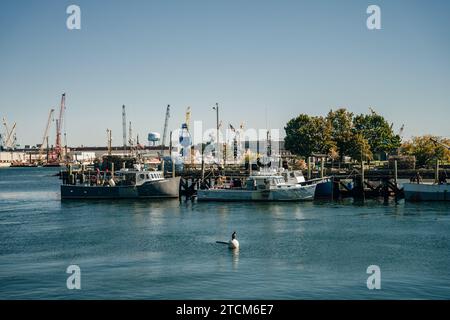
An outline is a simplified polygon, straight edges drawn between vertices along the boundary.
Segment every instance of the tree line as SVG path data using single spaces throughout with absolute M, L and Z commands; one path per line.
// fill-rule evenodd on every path
M 380 159 L 381 155 L 397 154 L 414 155 L 419 166 L 429 164 L 430 160 L 438 158 L 450 162 L 450 151 L 434 141 L 438 140 L 444 143 L 448 140 L 431 136 L 417 137 L 403 143 L 400 135 L 395 133 L 393 129 L 393 124 L 388 122 L 383 116 L 370 109 L 370 113 L 356 115 L 344 108 L 340 108 L 336 110 L 330 110 L 326 116 L 313 116 L 302 114 L 290 120 L 285 127 L 286 136 L 284 140 L 286 149 L 296 155 L 306 158 L 315 154 L 324 154 L 335 160 L 342 160 L 346 157 L 350 157 L 354 160 L 365 161 Z

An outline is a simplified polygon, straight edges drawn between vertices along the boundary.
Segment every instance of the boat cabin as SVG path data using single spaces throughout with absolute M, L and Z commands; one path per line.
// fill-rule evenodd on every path
M 117 184 L 124 185 L 134 185 L 138 186 L 148 182 L 164 180 L 163 172 L 159 171 L 149 171 L 129 169 L 122 169 L 116 172 Z
M 285 180 L 283 176 L 273 175 L 258 175 L 256 176 L 251 176 L 247 179 L 246 184 L 246 189 L 249 190 L 268 190 L 272 188 L 279 187 L 286 185 Z

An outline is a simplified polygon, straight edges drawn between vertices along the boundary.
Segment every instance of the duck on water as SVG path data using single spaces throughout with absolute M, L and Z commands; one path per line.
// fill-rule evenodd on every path
M 221 241 L 216 241 L 216 243 L 224 244 L 228 245 L 228 248 L 231 249 L 239 249 L 239 241 L 237 239 L 237 234 L 235 230 L 232 234 L 231 239 L 231 240 L 227 242 Z

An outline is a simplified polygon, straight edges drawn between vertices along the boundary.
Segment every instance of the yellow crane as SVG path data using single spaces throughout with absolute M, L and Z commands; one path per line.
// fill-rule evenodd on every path
M 42 142 L 39 149 L 39 162 L 41 162 L 43 152 L 44 148 L 44 144 L 48 136 L 48 132 L 53 115 L 54 111 L 54 109 L 50 109 L 47 122 L 44 133 L 43 137 Z

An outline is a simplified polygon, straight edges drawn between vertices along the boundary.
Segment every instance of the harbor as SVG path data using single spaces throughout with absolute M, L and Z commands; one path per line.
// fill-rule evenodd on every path
M 67 133 L 61 131 L 66 107 L 66 93 L 61 94 L 59 117 L 55 121 L 56 125 L 55 146 L 49 146 L 49 133 L 54 109 L 50 109 L 41 144 L 33 148 L 19 149 L 14 147 L 16 122 L 11 128 L 3 118 L 5 132 L 2 136 L 1 167 L 60 167 L 61 189 L 61 199 L 101 198 L 180 197 L 192 198 L 197 196 L 200 200 L 229 201 L 292 201 L 320 199 L 336 200 L 345 197 L 352 197 L 359 200 L 382 197 L 386 203 L 392 196 L 396 202 L 405 197 L 404 185 L 406 185 L 406 201 L 449 201 L 447 175 L 449 164 L 436 158 L 434 169 L 415 168 L 415 157 L 398 154 L 398 150 L 387 156 L 387 160 L 371 163 L 372 152 L 361 148 L 360 159 L 351 158 L 341 166 L 340 160 L 337 169 L 334 165 L 335 152 L 334 145 L 328 154 L 313 153 L 305 159 L 291 152 L 296 149 L 289 146 L 289 136 L 283 140 L 272 140 L 271 131 L 267 129 L 263 140 L 250 141 L 243 131 L 243 123 L 237 131 L 230 123 L 232 138 L 225 141 L 220 141 L 219 103 L 213 107 L 217 115 L 217 132 L 215 138 L 211 135 L 208 141 L 194 145 L 191 120 L 191 107 L 186 108 L 185 121 L 175 134 L 169 129 L 170 105 L 166 108 L 163 133 L 154 132 L 148 133 L 148 145 L 140 144 L 139 135 L 133 136 L 131 120 L 127 125 L 125 104 L 122 108 L 122 124 L 123 146 L 112 146 L 111 130 L 107 128 L 107 147 L 70 147 L 62 144 L 62 136 L 66 137 Z M 449 155 L 450 148 L 446 143 L 431 137 L 429 141 Z M 163 191 L 156 184 L 165 185 L 173 184 L 170 188 Z M 371 117 L 380 118 L 371 108 Z M 178 143 L 174 143 L 173 135 L 178 135 Z M 399 140 L 403 125 L 399 134 L 392 138 Z M 155 194 L 149 191 L 143 192 L 151 186 Z M 422 178 L 428 179 L 428 183 L 423 183 Z M 338 112 L 348 112 L 341 108 Z
M 377 159 L 362 148 L 351 157 L 337 157 L 333 147 L 329 153 L 312 152 L 306 157 L 298 154 L 288 135 L 283 139 L 272 139 L 271 130 L 265 129 L 262 139 L 243 138 L 243 125 L 237 130 L 233 127 L 231 138 L 222 142 L 210 135 L 208 141 L 194 142 L 195 132 L 190 120 L 192 110 L 189 106 L 179 130 L 169 130 L 170 105 L 166 110 L 162 133 L 150 131 L 146 145 L 132 131 L 132 123 L 126 121 L 126 107 L 122 106 L 122 146 L 112 144 L 112 129 L 106 129 L 106 147 L 72 147 L 62 143 L 62 115 L 56 122 L 55 147 L 49 145 L 52 110 L 42 139 L 47 144 L 19 149 L 4 139 L 0 172 L 0 229 L 3 261 L 2 268 L 14 265 L 13 257 L 19 256 L 23 262 L 16 274 L 19 280 L 0 277 L 5 289 L 0 289 L 1 296 L 12 299 L 95 298 L 103 299 L 116 298 L 118 290 L 125 299 L 178 299 L 227 298 L 252 299 L 271 298 L 336 299 L 372 299 L 446 299 L 450 290 L 450 274 L 441 269 L 449 260 L 449 184 L 447 173 L 450 167 L 446 156 L 450 149 L 445 139 L 423 138 L 434 150 L 427 159 L 406 154 L 409 142 Z M 52 274 L 69 261 L 92 271 L 86 286 L 88 293 L 68 295 L 55 284 Z M 388 275 L 383 278 L 384 291 L 373 295 L 360 284 L 367 261 L 379 263 Z M 36 258 L 40 267 L 48 269 L 26 294 L 19 284 L 32 276 L 28 270 Z M 62 94 L 60 111 L 64 115 L 66 94 Z M 409 253 L 407 261 L 397 254 L 400 249 Z M 258 288 L 253 291 L 242 289 L 255 284 Z M 45 294 L 39 293 L 38 286 L 46 287 Z M 5 125 L 10 138 L 14 130 Z M 210 291 L 222 285 L 227 290 Z M 427 255 L 426 270 L 423 259 L 424 251 Z M 112 285 L 102 283 L 106 276 Z M 224 241 L 233 229 L 231 240 Z M 22 243 L 28 244 L 25 250 L 20 249 Z M 220 137 L 218 124 L 215 137 Z M 219 107 L 217 103 L 213 110 L 218 113 Z
M 290 305 L 300 316 L 311 301 L 294 302 L 280 300 L 450 300 L 450 95 L 450 19 L 450 2 L 384 1 L 369 4 L 362 1 L 122 1 L 79 1 L 75 3 L 45 0 L 34 3 L 5 0 L 0 11 L 0 304 L 7 300 L 146 300 L 128 308 L 117 302 L 109 310 L 123 309 L 124 314 L 138 305 L 165 318 L 280 318 Z M 312 311 L 335 310 L 336 302 L 322 308 L 313 301 Z M 74 302 L 62 307 L 85 314 Z M 31 310 L 13 303 L 13 310 Z

